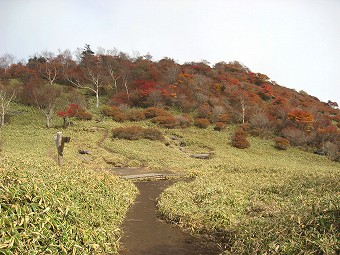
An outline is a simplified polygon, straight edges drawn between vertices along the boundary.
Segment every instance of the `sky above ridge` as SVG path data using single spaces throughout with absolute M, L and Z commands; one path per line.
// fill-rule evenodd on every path
M 14 55 L 18 60 L 24 59 L 46 50 L 56 53 L 58 49 L 74 51 L 78 48 L 82 48 L 88 43 L 95 52 L 99 46 L 109 50 L 115 48 L 133 55 L 137 50 L 142 55 L 150 53 L 155 61 L 165 57 L 173 58 L 180 63 L 205 60 L 213 64 L 222 61 L 227 62 L 237 60 L 256 72 L 264 73 L 279 84 L 299 91 L 302 90 L 324 101 L 331 100 L 340 103 L 340 0 L 0 0 L 0 56 L 6 53 Z

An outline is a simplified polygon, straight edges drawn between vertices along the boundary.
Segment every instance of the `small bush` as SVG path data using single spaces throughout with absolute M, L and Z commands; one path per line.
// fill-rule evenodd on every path
M 210 125 L 210 121 L 208 119 L 204 118 L 198 118 L 194 120 L 194 125 L 197 127 L 202 128 L 206 128 Z
M 165 110 L 160 108 L 154 107 L 150 107 L 144 110 L 144 114 L 146 119 L 150 119 L 160 116 L 167 116 L 172 114 L 169 113 Z
M 158 116 L 151 119 L 152 122 L 155 123 L 156 123 L 162 127 L 169 128 L 174 128 L 179 125 L 178 124 L 177 119 L 172 115 L 169 115 L 165 116 Z
M 217 131 L 221 131 L 225 129 L 225 124 L 221 122 L 217 122 L 215 125 L 214 130 Z
M 232 146 L 240 149 L 244 149 L 250 147 L 250 144 L 248 140 L 247 141 L 248 133 L 246 131 L 240 128 L 236 130 L 231 139 L 232 145 Z
M 184 115 L 180 115 L 175 117 L 177 121 L 179 126 L 182 128 L 186 128 L 191 126 L 193 122 L 193 121 L 192 117 L 186 114 Z
M 143 138 L 151 140 L 158 140 L 163 141 L 165 139 L 161 131 L 157 129 L 153 128 L 146 128 L 143 133 Z
M 221 114 L 218 118 L 218 122 L 225 123 L 229 123 L 230 121 L 230 116 L 227 114 Z
M 275 147 L 280 150 L 287 150 L 287 149 L 289 146 L 289 140 L 281 137 L 279 137 L 274 140 L 275 142 Z
M 112 117 L 115 113 L 119 111 L 120 113 L 120 109 L 117 107 L 113 106 L 109 106 L 105 105 L 106 106 L 101 107 L 101 114 L 105 116 Z
M 126 116 L 129 121 L 141 121 L 145 119 L 145 115 L 143 110 L 133 109 L 132 109 L 127 112 Z
M 120 113 L 116 113 L 116 114 L 112 116 L 112 120 L 116 121 L 117 122 L 124 122 L 127 118 L 125 114 L 121 112 Z
M 112 137 L 114 138 L 130 140 L 138 140 L 143 138 L 145 139 L 154 140 L 158 140 L 163 141 L 164 137 L 161 132 L 157 129 L 151 128 L 145 128 L 138 126 L 131 126 L 129 127 L 124 127 L 116 128 L 112 130 Z
M 324 149 L 326 154 L 328 158 L 335 161 L 339 156 L 339 152 L 338 147 L 337 145 L 331 142 L 327 141 L 324 146 Z
M 132 126 L 128 127 L 122 127 L 116 128 L 112 130 L 112 137 L 114 138 L 130 140 L 137 140 L 141 138 L 143 133 L 143 128 L 139 126 Z
M 80 111 L 82 112 L 78 112 L 75 116 L 76 119 L 81 120 L 90 120 L 94 117 L 93 116 L 91 113 L 84 111 Z

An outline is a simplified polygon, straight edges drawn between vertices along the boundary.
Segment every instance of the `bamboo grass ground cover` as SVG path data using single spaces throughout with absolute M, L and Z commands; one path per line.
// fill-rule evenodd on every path
M 166 218 L 193 232 L 206 233 L 225 245 L 225 254 L 336 254 L 339 250 L 339 241 L 340 169 L 339 164 L 322 157 L 293 148 L 283 151 L 276 150 L 272 141 L 250 137 L 251 148 L 243 150 L 232 148 L 229 138 L 235 128 L 229 125 L 224 132 L 216 132 L 210 127 L 206 129 L 190 128 L 173 130 L 160 128 L 167 142 L 141 139 L 132 141 L 111 138 L 110 129 L 134 125 L 145 127 L 158 127 L 149 121 L 118 123 L 106 118 L 101 121 L 80 121 L 62 132 L 71 138 L 71 143 L 65 145 L 64 168 L 56 167 L 53 136 L 59 129 L 46 129 L 42 127 L 44 121 L 34 109 L 17 106 L 22 112 L 22 116 L 15 116 L 11 124 L 0 130 L 1 138 L 4 142 L 0 165 L 1 184 L 0 189 L 1 209 L 0 230 L 0 254 L 116 254 L 121 234 L 119 227 L 137 192 L 132 183 L 118 179 L 103 170 L 112 166 L 106 163 L 117 162 L 131 166 L 146 166 L 152 169 L 178 172 L 197 177 L 191 182 L 180 182 L 169 188 L 162 194 L 158 202 L 159 212 Z M 187 151 L 199 153 L 214 152 L 210 160 L 191 159 L 187 153 L 179 148 L 181 143 Z M 86 159 L 79 157 L 78 149 L 85 149 L 92 152 Z
M 58 167 L 54 159 L 55 147 L 53 137 L 58 129 L 46 129 L 38 125 L 36 121 L 40 124 L 44 121 L 35 117 L 38 113 L 24 107 L 25 113 L 20 118 L 14 119 L 11 124 L 0 130 L 1 138 L 5 140 L 0 163 L 0 254 L 117 254 L 121 233 L 120 226 L 128 208 L 134 200 L 137 190 L 131 183 L 124 181 L 104 172 L 95 172 L 92 165 L 81 164 L 75 154 L 77 142 L 65 145 L 65 163 L 63 167 Z M 81 141 L 85 133 L 70 130 L 71 139 Z M 101 137 L 90 133 L 86 138 L 91 142 Z M 33 122 L 24 122 L 23 118 L 29 119 Z

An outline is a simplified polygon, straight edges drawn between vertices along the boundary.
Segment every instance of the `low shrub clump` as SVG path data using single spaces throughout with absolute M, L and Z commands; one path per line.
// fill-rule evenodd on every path
M 116 128 L 112 130 L 112 137 L 114 138 L 130 140 L 148 139 L 151 140 L 160 140 L 160 141 L 164 140 L 164 136 L 163 136 L 162 132 L 157 129 L 153 128 L 144 128 L 140 126 L 131 126 L 129 127 L 122 127 Z
M 194 121 L 194 125 L 197 127 L 202 128 L 206 128 L 210 125 L 210 121 L 208 119 L 204 118 L 196 118 Z
M 143 110 L 136 109 L 132 109 L 127 112 L 126 116 L 129 121 L 141 121 L 145 119 L 145 114 Z
M 279 137 L 274 140 L 275 142 L 275 147 L 280 150 L 287 150 L 287 149 L 289 145 L 289 140 L 281 137 Z
M 146 119 L 150 119 L 160 116 L 165 116 L 172 115 L 170 114 L 165 110 L 160 108 L 154 107 L 149 107 L 144 110 L 144 114 Z
M 214 130 L 217 131 L 221 131 L 225 129 L 225 124 L 222 122 L 217 122 L 214 127 Z
M 250 147 L 250 144 L 248 140 L 247 141 L 248 133 L 248 132 L 241 128 L 238 128 L 234 133 L 231 138 L 232 146 L 240 149 L 244 149 Z
M 111 117 L 114 121 L 119 122 L 123 122 L 127 119 L 126 115 L 122 112 L 120 108 L 115 106 L 105 106 L 101 108 L 101 113 L 105 116 Z
M 193 121 L 192 117 L 186 114 L 182 115 L 181 115 L 174 117 L 177 119 L 178 125 L 182 128 L 186 128 L 192 126 L 193 122 Z
M 162 127 L 169 128 L 176 128 L 174 127 L 178 126 L 178 122 L 176 118 L 172 115 L 168 114 L 170 115 L 164 116 L 158 116 L 151 119 L 152 122 L 155 123 L 156 123 Z

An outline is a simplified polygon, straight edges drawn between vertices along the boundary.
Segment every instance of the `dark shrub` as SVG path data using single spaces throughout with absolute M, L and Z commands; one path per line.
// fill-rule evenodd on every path
M 129 127 L 124 127 L 116 128 L 112 130 L 112 137 L 114 138 L 130 140 L 138 140 L 143 138 L 145 139 L 154 140 L 158 140 L 163 141 L 164 137 L 161 132 L 157 129 L 153 128 L 145 128 L 138 126 L 131 126 Z
M 210 125 L 210 121 L 208 119 L 204 118 L 198 118 L 194 120 L 194 125 L 197 127 L 202 128 L 206 128 Z
M 225 123 L 229 123 L 230 121 L 230 116 L 227 114 L 221 114 L 218 118 L 218 122 Z
M 113 117 L 112 118 L 113 120 L 117 122 L 123 122 L 125 121 L 127 117 L 126 116 L 121 110 L 121 109 L 115 106 L 104 106 L 103 108 L 102 106 L 101 113 L 105 116 Z
M 250 128 L 251 128 L 249 123 L 243 123 L 239 125 L 238 128 L 239 129 L 241 129 L 247 132 L 249 132 Z
M 193 122 L 193 120 L 191 116 L 186 114 L 182 115 L 180 115 L 175 117 L 179 126 L 182 128 L 186 128 L 191 126 Z
M 93 116 L 91 113 L 84 111 L 80 111 L 82 112 L 78 112 L 75 116 L 76 119 L 83 120 L 91 120 Z
M 329 159 L 336 161 L 339 157 L 339 151 L 338 146 L 334 143 L 327 141 L 324 145 L 324 149 L 326 154 Z
M 217 131 L 221 131 L 225 129 L 225 124 L 221 122 L 217 122 L 215 125 L 214 130 Z
M 231 139 L 232 145 L 232 146 L 240 149 L 244 149 L 250 147 L 250 144 L 248 140 L 247 141 L 248 133 L 246 131 L 240 128 L 236 130 Z
M 167 116 L 172 114 L 169 113 L 165 110 L 160 108 L 154 107 L 150 107 L 144 110 L 144 114 L 146 119 L 151 119 L 155 117 L 162 116 Z
M 101 112 L 104 116 L 108 116 L 111 117 L 117 113 L 120 113 L 121 111 L 118 107 L 114 106 L 106 106 L 108 105 L 104 106 L 101 108 Z
M 143 133 L 143 138 L 151 140 L 158 140 L 163 141 L 165 139 L 161 131 L 157 129 L 153 128 L 146 128 Z
M 143 134 L 144 129 L 142 127 L 138 126 L 131 126 L 129 127 L 124 127 L 116 128 L 112 130 L 112 137 L 114 138 L 130 140 L 137 140 L 141 138 Z
M 112 119 L 117 122 L 124 122 L 126 119 L 126 115 L 124 113 L 120 112 L 121 113 L 117 113 L 112 116 Z
M 141 121 L 145 119 L 145 115 L 143 110 L 133 109 L 132 109 L 128 111 L 126 115 L 128 120 L 131 121 Z
M 287 149 L 289 146 L 289 140 L 281 137 L 277 137 L 279 138 L 275 138 L 275 147 L 280 150 L 287 150 Z

